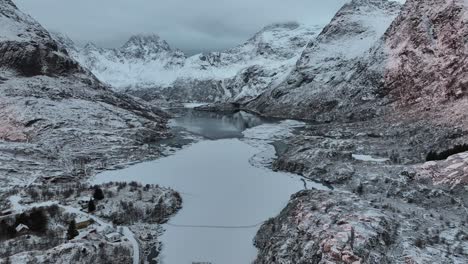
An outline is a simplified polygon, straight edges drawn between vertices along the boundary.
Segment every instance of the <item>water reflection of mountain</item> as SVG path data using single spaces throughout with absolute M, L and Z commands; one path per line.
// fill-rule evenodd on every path
M 242 137 L 242 132 L 246 129 L 254 127 L 265 123 L 265 120 L 259 117 L 249 113 L 240 111 L 235 113 L 220 113 L 192 110 L 194 109 L 186 109 L 182 112 L 178 112 L 176 117 L 172 123 L 173 127 L 177 127 L 182 128 L 196 134 L 198 134 L 211 139 L 216 139 L 238 137 Z

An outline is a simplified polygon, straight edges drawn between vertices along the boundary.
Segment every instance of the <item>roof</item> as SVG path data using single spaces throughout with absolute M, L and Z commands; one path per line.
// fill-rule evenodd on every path
M 88 202 L 93 198 L 90 196 L 83 196 L 85 197 L 81 197 L 77 200 L 80 202 Z
M 106 235 L 105 236 L 105 237 L 110 239 L 111 238 L 116 238 L 118 237 L 119 238 L 123 236 L 121 234 L 117 232 L 114 232 Z
M 91 218 L 83 216 L 79 216 L 75 218 L 75 222 L 77 223 L 86 222 L 91 220 Z
M 29 230 L 29 227 L 23 224 L 20 224 L 14 229 L 18 232 L 20 232 L 24 230 Z

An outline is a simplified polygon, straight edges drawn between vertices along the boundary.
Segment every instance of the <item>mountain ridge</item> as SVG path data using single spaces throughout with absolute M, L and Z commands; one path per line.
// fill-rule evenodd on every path
M 145 93 L 145 98 L 151 97 L 177 101 L 185 100 L 192 101 L 200 101 L 207 100 L 211 102 L 228 100 L 237 96 L 249 88 L 239 87 L 227 87 L 225 83 L 232 83 L 233 78 L 250 68 L 260 66 L 272 74 L 284 73 L 286 64 L 292 64 L 309 40 L 315 36 L 321 28 L 317 26 L 306 27 L 295 22 L 278 23 L 267 26 L 245 42 L 233 48 L 220 52 L 211 52 L 196 54 L 187 58 L 182 52 L 176 50 L 176 55 L 172 56 L 166 52 L 161 53 L 157 51 L 143 57 L 130 55 L 122 60 L 119 49 L 83 49 L 79 54 L 75 54 L 75 58 L 98 76 L 98 78 L 114 86 L 117 90 L 137 94 Z M 262 91 L 268 83 L 260 85 L 256 84 L 258 87 L 249 93 L 256 95 Z M 165 52 L 172 49 L 162 39 Z M 209 91 L 208 97 L 206 92 L 201 90 L 205 85 Z M 69 49 L 76 50 L 76 46 Z M 167 67 L 163 65 L 171 65 Z

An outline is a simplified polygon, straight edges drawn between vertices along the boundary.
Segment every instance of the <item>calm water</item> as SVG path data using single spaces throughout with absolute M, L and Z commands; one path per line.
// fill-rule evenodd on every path
M 171 121 L 171 125 L 176 128 L 181 128 L 195 134 L 200 135 L 208 139 L 238 138 L 243 137 L 242 132 L 246 129 L 254 127 L 268 122 L 268 121 L 254 115 L 244 112 L 231 113 L 227 114 L 222 114 L 210 112 L 198 111 L 190 109 L 179 109 L 176 117 Z
M 172 125 L 215 140 L 203 140 L 175 153 L 171 156 L 157 160 L 136 165 L 122 170 L 105 172 L 97 176 L 95 180 L 96 184 L 112 181 L 136 181 L 170 187 L 180 192 L 184 200 L 183 208 L 165 227 L 166 231 L 161 239 L 164 245 L 161 261 L 167 264 L 190 264 L 194 262 L 204 262 L 224 264 L 250 263 L 254 260 L 257 252 L 252 242 L 261 222 L 278 214 L 287 203 L 290 195 L 304 188 L 304 184 L 300 177 L 286 173 L 274 172 L 261 166 L 254 166 L 254 156 L 267 157 L 274 154 L 274 149 L 265 138 L 271 134 L 279 134 L 281 124 L 267 123 L 254 116 L 243 113 L 228 115 L 217 115 L 190 112 L 173 120 Z M 307 187 L 326 188 L 312 182 L 307 182 Z

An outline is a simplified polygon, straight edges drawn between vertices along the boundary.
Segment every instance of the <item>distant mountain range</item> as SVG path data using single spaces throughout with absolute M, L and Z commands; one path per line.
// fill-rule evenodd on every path
M 54 38 L 82 65 L 90 70 L 101 80 L 113 86 L 116 90 L 130 92 L 142 95 L 146 98 L 164 98 L 168 100 L 213 102 L 231 100 L 247 100 L 260 94 L 264 89 L 281 81 L 292 68 L 309 41 L 313 39 L 323 27 L 317 26 L 310 27 L 291 22 L 287 23 L 269 25 L 243 44 L 231 49 L 221 52 L 211 52 L 187 57 L 179 50 L 171 48 L 168 43 L 156 35 L 134 35 L 119 49 L 107 49 L 99 48 L 92 44 L 88 44 L 80 50 L 68 37 L 59 33 L 53 34 Z

